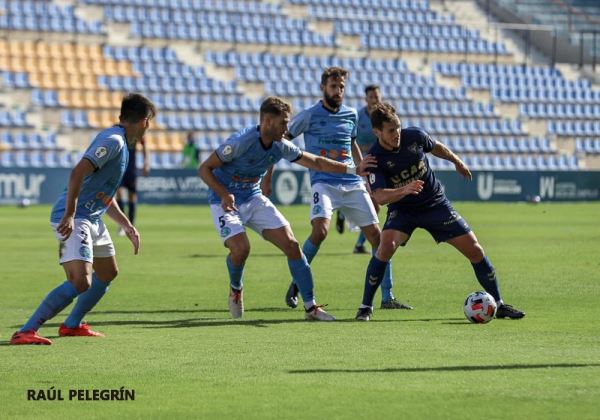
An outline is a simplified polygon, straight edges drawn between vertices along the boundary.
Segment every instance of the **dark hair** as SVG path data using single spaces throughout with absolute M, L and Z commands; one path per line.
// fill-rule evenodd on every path
M 274 96 L 268 96 L 262 103 L 260 109 L 260 119 L 262 120 L 265 114 L 269 114 L 273 115 L 278 116 L 285 114 L 291 114 L 292 109 L 290 104 L 286 102 L 282 99 L 278 97 Z
M 153 119 L 156 115 L 156 106 L 146 97 L 139 93 L 129 93 L 124 97 L 122 101 L 119 119 L 131 123 L 136 123 L 146 118 Z
M 345 69 L 340 67 L 330 67 L 326 69 L 325 69 L 321 77 L 321 83 L 322 85 L 326 85 L 329 78 L 347 78 L 349 74 L 348 70 Z
M 382 129 L 385 122 L 400 122 L 399 118 L 394 107 L 390 103 L 384 102 L 376 105 L 370 114 L 370 118 L 371 122 L 373 128 Z
M 376 84 L 370 84 L 372 85 L 367 85 L 364 90 L 366 96 L 370 91 L 380 90 L 380 86 Z

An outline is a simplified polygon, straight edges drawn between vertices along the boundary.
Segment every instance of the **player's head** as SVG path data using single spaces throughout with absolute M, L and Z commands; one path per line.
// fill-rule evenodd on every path
M 129 140 L 136 141 L 143 137 L 149 125 L 150 120 L 156 116 L 156 107 L 148 98 L 141 94 L 137 93 L 130 93 L 123 97 L 119 118 L 121 124 L 125 126 L 128 131 L 128 138 L 133 137 Z
M 260 108 L 260 120 L 261 130 L 264 136 L 268 136 L 271 140 L 281 140 L 288 129 L 288 124 L 290 120 L 291 110 L 291 105 L 278 97 L 270 96 L 263 101 Z
M 343 68 L 337 67 L 329 67 L 322 72 L 320 88 L 323 93 L 323 99 L 327 106 L 336 109 L 340 107 L 342 103 L 345 89 L 345 85 L 349 72 Z
M 370 118 L 373 130 L 379 141 L 382 146 L 387 149 L 397 149 L 400 145 L 400 140 L 401 122 L 399 117 L 397 116 L 395 108 L 390 104 L 386 102 L 376 104 L 370 115 Z
M 365 87 L 365 100 L 367 104 L 368 109 L 371 110 L 373 109 L 375 105 L 382 102 L 382 98 L 379 85 L 372 84 Z

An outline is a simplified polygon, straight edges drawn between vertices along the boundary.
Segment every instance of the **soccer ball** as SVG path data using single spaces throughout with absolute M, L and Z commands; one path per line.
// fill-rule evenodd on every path
M 479 323 L 481 324 L 490 322 L 494 318 L 497 309 L 497 305 L 494 298 L 489 294 L 483 291 L 478 291 L 470 294 L 466 299 L 464 305 L 464 313 L 467 319 L 472 323 Z

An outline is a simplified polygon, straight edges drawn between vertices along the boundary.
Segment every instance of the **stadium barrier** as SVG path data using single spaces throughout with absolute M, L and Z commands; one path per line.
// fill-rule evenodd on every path
M 505 201 L 510 202 L 535 200 L 550 201 L 585 201 L 600 200 L 600 171 L 571 171 L 567 172 L 549 171 L 540 172 L 522 171 L 475 171 L 471 182 L 462 179 L 455 171 L 436 171 L 436 175 L 445 187 L 447 195 L 451 200 L 462 201 Z M 0 204 L 24 204 L 53 203 L 56 198 L 65 188 L 70 170 L 62 168 L 0 168 Z M 153 170 L 149 177 L 138 177 L 138 195 L 140 203 L 157 204 L 207 204 L 208 188 L 198 176 L 195 170 L 178 169 L 176 170 Z M 275 203 L 284 205 L 308 203 L 312 200 L 308 171 L 278 170 L 273 173 L 273 192 L 271 198 Z

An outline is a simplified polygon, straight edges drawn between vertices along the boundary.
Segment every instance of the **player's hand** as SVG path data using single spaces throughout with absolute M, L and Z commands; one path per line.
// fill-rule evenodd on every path
M 230 194 L 225 195 L 227 196 L 221 198 L 221 206 L 225 212 L 237 211 L 238 210 L 236 206 L 235 205 L 235 199 L 234 195 Z
M 141 241 L 140 235 L 136 228 L 132 225 L 128 225 L 130 226 L 123 226 L 124 231 L 127 237 L 131 242 L 133 245 L 134 251 L 134 255 L 137 255 L 139 252 Z
M 371 155 L 365 155 L 359 165 L 357 166 L 356 171 L 357 175 L 362 176 L 367 176 L 370 172 L 368 169 L 377 167 L 377 161 L 375 157 Z
M 420 180 L 416 180 L 404 186 L 399 188 L 401 192 L 402 197 L 410 195 L 415 195 L 419 194 L 422 190 L 423 189 L 424 181 Z
M 472 175 L 469 169 L 466 165 L 462 160 L 460 160 L 455 163 L 455 168 L 457 172 L 465 178 L 469 180 L 472 180 Z
M 66 216 L 65 214 L 58 224 L 56 230 L 62 237 L 62 241 L 68 239 L 72 232 L 74 228 L 74 220 L 73 216 Z

